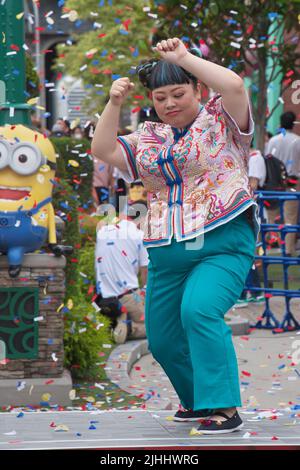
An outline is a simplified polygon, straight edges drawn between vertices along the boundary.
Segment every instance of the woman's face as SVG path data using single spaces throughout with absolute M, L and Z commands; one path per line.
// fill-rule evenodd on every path
M 153 104 L 157 114 L 163 122 L 172 126 L 172 127 L 183 128 L 187 126 L 195 119 L 199 112 L 200 92 L 200 84 L 197 86 L 197 91 L 191 83 L 189 84 L 179 84 L 162 86 L 152 91 Z

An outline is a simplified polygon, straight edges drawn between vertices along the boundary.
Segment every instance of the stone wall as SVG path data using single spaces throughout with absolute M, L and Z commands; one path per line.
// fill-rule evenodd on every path
M 6 256 L 0 256 L 0 288 L 17 287 L 34 287 L 39 289 L 38 311 L 33 317 L 44 317 L 37 319 L 38 323 L 38 356 L 33 359 L 5 359 L 0 362 L 0 378 L 4 379 L 16 379 L 46 377 L 61 377 L 63 373 L 63 363 L 64 359 L 63 342 L 63 334 L 64 330 L 63 313 L 57 311 L 63 302 L 65 290 L 65 274 L 64 270 L 66 263 L 65 257 L 58 258 L 51 254 L 30 254 L 25 256 L 22 270 L 17 279 L 11 279 L 8 274 Z M 1 306 L 0 308 L 0 320 L 1 318 Z

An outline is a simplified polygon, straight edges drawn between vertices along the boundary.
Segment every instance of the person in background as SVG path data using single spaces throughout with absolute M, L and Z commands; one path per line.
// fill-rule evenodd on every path
M 72 129 L 71 133 L 71 137 L 77 140 L 81 140 L 85 138 L 85 134 L 83 130 L 80 125 L 79 125 Z
M 288 176 L 288 192 L 300 191 L 300 137 L 293 132 L 294 124 L 296 117 L 295 113 L 291 111 L 287 111 L 281 115 L 280 120 L 281 128 L 281 132 L 270 139 L 267 149 L 267 154 L 271 154 L 283 162 L 286 168 Z M 284 204 L 284 224 L 293 225 L 297 224 L 299 207 L 299 202 L 295 200 L 296 201 L 286 201 Z M 285 238 L 285 250 L 287 256 L 296 256 L 296 233 L 288 233 Z
M 84 126 L 84 134 L 86 139 L 90 141 L 93 139 L 95 129 L 96 125 L 93 121 L 87 121 L 85 125 Z
M 112 188 L 114 183 L 113 176 L 113 166 L 94 157 L 93 158 L 93 184 L 92 193 L 94 201 L 96 206 L 104 204 L 109 203 L 110 192 Z
M 270 140 L 273 136 L 273 134 L 271 132 L 267 131 L 265 133 L 265 138 L 264 143 L 265 141 L 264 150 L 264 156 L 268 155 L 267 154 L 268 146 Z
M 96 302 L 101 309 L 101 313 L 111 318 L 115 343 L 123 343 L 128 339 L 140 339 L 146 337 L 144 318 L 145 301 L 144 300 L 147 278 L 148 255 L 146 249 L 143 245 L 143 238 L 144 234 L 141 228 L 146 211 L 146 207 L 143 201 L 138 201 L 129 208 L 128 214 L 121 212 L 117 222 L 106 224 L 103 220 L 98 223 L 95 259 L 96 281 L 96 291 L 98 295 Z M 141 289 L 139 285 L 139 275 L 141 280 Z
M 116 213 L 119 214 L 119 212 L 126 209 L 126 199 L 123 199 L 126 197 L 128 189 L 126 183 L 117 167 L 114 167 L 113 174 L 115 185 L 114 183 L 115 195 L 115 201 Z M 130 134 L 132 131 L 128 128 L 122 128 L 124 129 L 119 129 L 118 134 L 118 136 L 122 136 Z
M 70 124 L 68 120 L 62 118 L 58 118 L 51 130 L 51 136 L 56 137 L 69 137 L 70 135 Z

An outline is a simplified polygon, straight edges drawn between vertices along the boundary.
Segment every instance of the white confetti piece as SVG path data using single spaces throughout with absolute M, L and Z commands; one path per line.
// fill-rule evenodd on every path
M 5 435 L 9 436 L 13 436 L 17 434 L 18 433 L 14 430 L 6 433 L 2 433 Z
M 52 353 L 51 356 L 53 361 L 56 362 L 58 361 L 58 358 L 56 357 L 56 353 Z

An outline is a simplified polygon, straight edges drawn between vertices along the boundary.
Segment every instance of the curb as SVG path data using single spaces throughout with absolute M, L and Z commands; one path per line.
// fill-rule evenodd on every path
M 146 406 L 148 410 L 172 410 L 172 404 L 169 398 L 162 398 L 157 396 L 153 396 L 149 389 L 149 397 L 144 388 L 135 384 L 130 377 L 129 374 L 134 364 L 143 356 L 149 353 L 148 345 L 148 341 L 146 340 L 131 340 L 115 348 L 109 357 L 105 369 L 105 371 L 109 380 L 123 390 L 133 395 L 139 396 L 143 394 L 147 397 L 145 400 Z
M 149 390 L 149 395 L 146 393 L 144 388 L 135 384 L 130 377 L 130 372 L 134 364 L 143 356 L 149 353 L 147 338 L 143 340 L 130 340 L 123 344 L 116 347 L 109 356 L 105 369 L 108 379 L 115 384 L 121 389 L 132 395 L 141 396 L 142 394 L 147 397 L 145 401 L 147 409 L 160 410 L 172 410 L 172 403 L 169 398 L 163 398 L 156 396 L 151 396 L 151 390 Z M 233 315 L 227 312 L 225 320 L 227 325 L 231 327 L 233 335 L 241 336 L 243 335 L 247 335 L 250 325 L 248 320 L 238 315 Z

